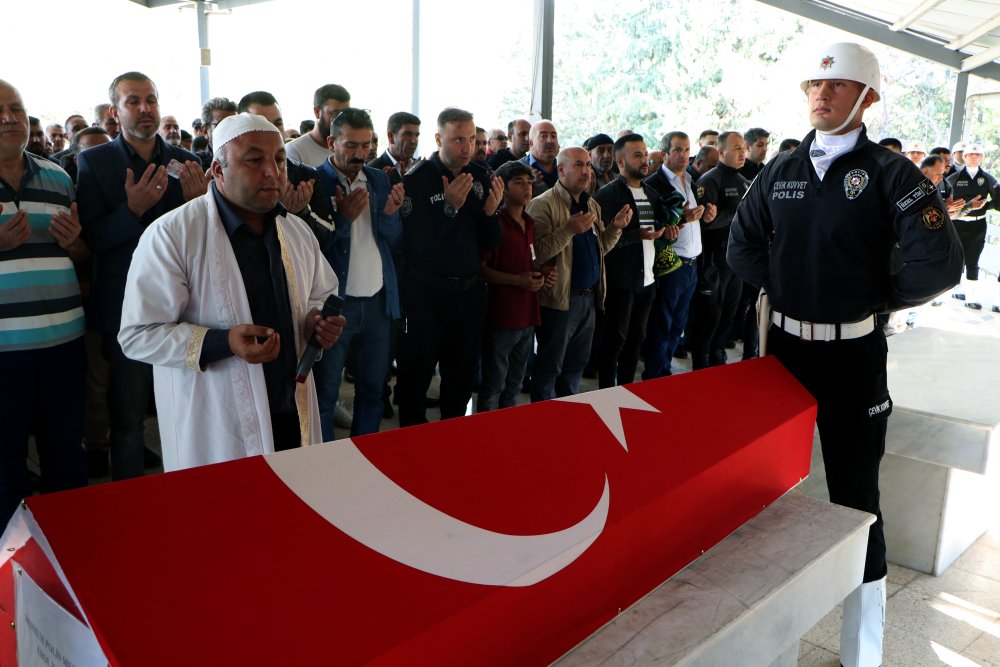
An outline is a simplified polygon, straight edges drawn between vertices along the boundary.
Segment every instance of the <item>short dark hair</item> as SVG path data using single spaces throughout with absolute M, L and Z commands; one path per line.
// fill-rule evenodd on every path
M 315 126 L 316 121 L 311 119 L 307 119 L 300 122 L 299 126 L 299 130 L 300 134 L 305 134 L 311 131 Z
M 447 123 L 474 122 L 473 114 L 463 109 L 455 107 L 447 107 L 439 113 L 437 120 L 437 125 L 439 129 L 444 127 Z
M 131 81 L 148 82 L 153 86 L 154 92 L 158 93 L 155 84 L 147 75 L 137 71 L 131 71 L 118 75 L 112 82 L 108 90 L 110 104 L 116 107 L 120 101 L 117 86 L 123 81 Z
M 699 142 L 707 136 L 710 135 L 715 135 L 719 136 L 721 134 L 717 131 L 712 129 L 706 129 L 701 132 L 698 137 Z
M 496 175 L 500 177 L 506 187 L 513 178 L 523 175 L 533 179 L 533 173 L 531 167 L 524 163 L 518 160 L 503 163 L 496 171 Z
M 237 112 L 240 113 L 248 112 L 250 105 L 255 104 L 263 106 L 277 105 L 278 103 L 275 97 L 270 93 L 266 91 L 254 91 L 242 97 L 237 106 Z
M 934 166 L 939 163 L 944 163 L 945 159 L 941 155 L 937 154 L 932 154 L 923 159 L 920 165 L 920 169 L 930 168 Z
M 64 127 L 68 126 L 69 125 L 71 120 L 75 118 L 79 118 L 85 122 L 86 122 L 86 119 L 80 114 L 70 114 L 72 115 L 68 116 L 64 122 Z
M 181 139 L 182 141 L 186 139 L 192 139 L 192 135 L 187 130 L 181 129 L 180 132 Z
M 395 133 L 399 132 L 404 125 L 420 125 L 421 121 L 417 116 L 411 113 L 403 111 L 399 111 L 392 114 L 389 118 L 387 124 L 387 130 Z
M 476 133 L 482 133 L 486 134 L 488 132 L 483 128 L 478 126 L 474 129 L 476 129 Z
M 40 119 L 36 117 L 32 116 L 28 116 L 29 126 L 38 125 L 40 125 Z
M 735 131 L 726 131 L 718 134 L 718 146 L 719 150 L 726 145 L 729 137 L 735 135 L 739 135 L 739 133 Z
M 878 145 L 886 147 L 886 148 L 895 147 L 897 151 L 902 152 L 902 144 L 900 140 L 890 137 L 881 139 L 878 143 Z
M 337 138 L 345 125 L 355 129 L 368 129 L 373 131 L 373 124 L 370 116 L 366 110 L 348 107 L 341 110 L 335 118 L 331 121 L 330 133 L 329 137 Z
M 212 124 L 212 111 L 217 110 L 231 112 L 234 114 L 238 112 L 236 103 L 224 97 L 214 97 L 209 100 L 203 105 L 201 113 L 203 124 L 208 125 Z
M 103 127 L 97 126 L 89 126 L 78 131 L 71 137 L 69 147 L 73 154 L 79 154 L 81 150 L 79 143 L 81 139 L 86 136 L 101 134 L 108 136 L 110 140 L 110 135 Z
M 687 134 L 681 131 L 670 131 L 661 138 L 660 145 L 660 150 L 665 151 L 669 151 L 671 142 L 676 138 L 683 139 L 687 139 L 689 138 Z
M 640 141 L 644 142 L 644 138 L 642 135 L 633 132 L 622 136 L 615 141 L 613 145 L 613 154 L 616 159 L 622 156 L 625 150 L 625 146 L 627 143 Z
M 708 157 L 713 151 L 718 152 L 718 146 L 707 145 L 702 147 L 701 147 L 695 157 L 694 162 L 699 162 L 704 163 Z
M 779 152 L 784 152 L 797 149 L 801 145 L 801 141 L 799 139 L 791 138 L 786 138 L 781 141 L 778 148 Z
M 208 147 L 208 140 L 207 136 L 203 135 L 199 135 L 194 137 L 192 141 L 192 151 L 199 152 L 205 151 Z
M 313 103 L 313 107 L 322 107 L 328 100 L 333 99 L 339 102 L 349 104 L 351 99 L 350 93 L 343 86 L 336 84 L 327 84 L 317 89 L 314 94 Z
M 760 139 L 769 138 L 770 133 L 762 128 L 749 128 L 744 134 L 743 137 L 747 144 L 749 145 L 754 143 Z
M 948 147 L 939 146 L 931 149 L 929 152 L 930 155 L 950 155 L 952 151 Z

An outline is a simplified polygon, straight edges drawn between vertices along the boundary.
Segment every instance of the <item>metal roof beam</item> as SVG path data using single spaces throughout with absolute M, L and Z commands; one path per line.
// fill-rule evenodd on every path
M 993 62 L 1000 54 L 1000 45 L 996 45 L 970 57 L 965 58 L 962 63 L 961 72 L 972 71 L 983 64 Z
M 813 0 L 756 0 L 762 3 L 886 45 L 931 61 L 939 63 L 960 71 L 967 56 L 927 39 L 905 32 L 895 32 L 890 29 L 887 23 L 853 13 L 841 7 L 834 9 L 834 5 Z M 1000 82 L 1000 65 L 990 62 L 970 71 L 977 76 Z
M 982 23 L 971 31 L 951 42 L 946 45 L 946 48 L 958 50 L 970 44 L 983 35 L 999 27 L 1000 27 L 1000 12 L 990 19 Z
M 909 27 L 924 15 L 944 2 L 944 0 L 926 0 L 903 18 L 890 26 L 890 30 L 897 31 L 905 30 Z

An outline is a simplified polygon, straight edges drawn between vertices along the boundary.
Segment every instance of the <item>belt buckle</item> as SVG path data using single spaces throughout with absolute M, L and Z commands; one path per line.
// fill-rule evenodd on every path
M 810 341 L 814 340 L 814 334 L 813 323 L 809 322 L 800 321 L 800 337 L 802 340 L 806 340 Z

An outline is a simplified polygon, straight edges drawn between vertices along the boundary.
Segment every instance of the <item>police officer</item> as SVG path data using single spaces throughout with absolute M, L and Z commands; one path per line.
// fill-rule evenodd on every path
M 965 301 L 966 307 L 979 311 L 982 307 L 977 292 L 979 267 L 978 262 L 984 247 L 987 228 L 986 213 L 989 208 L 1000 209 L 1000 186 L 995 178 L 980 167 L 984 154 L 982 146 L 978 144 L 967 144 L 964 153 L 964 165 L 955 173 L 948 177 L 947 181 L 952 188 L 954 198 L 963 199 L 968 203 L 955 217 L 955 224 L 965 256 L 965 279 L 964 288 L 952 294 L 953 298 Z M 1000 308 L 994 306 L 994 312 L 1000 312 Z
M 405 196 L 402 208 L 404 273 L 401 289 L 404 331 L 400 342 L 398 384 L 400 426 L 426 423 L 426 394 L 436 365 L 440 362 L 440 406 L 442 419 L 464 415 L 471 396 L 475 368 L 487 306 L 487 289 L 479 277 L 481 252 L 499 245 L 501 230 L 496 212 L 504 194 L 502 181 L 471 161 L 475 151 L 476 127 L 471 112 L 448 107 L 439 114 L 435 138 L 439 150 L 413 168 L 404 177 Z
M 801 86 L 806 93 L 810 122 L 814 129 L 794 152 L 779 155 L 764 168 L 748 191 L 732 224 L 728 257 L 733 270 L 750 283 L 763 286 L 773 306 L 767 351 L 773 353 L 818 401 L 817 419 L 831 501 L 877 515 L 870 530 L 863 584 L 845 599 L 841 640 L 841 663 L 846 667 L 881 665 L 886 567 L 883 523 L 879 508 L 878 469 L 884 450 L 887 418 L 892 408 L 886 381 L 886 343 L 882 329 L 875 326 L 874 313 L 918 305 L 957 283 L 962 263 L 959 241 L 936 189 L 909 160 L 869 141 L 862 120 L 863 112 L 880 99 L 880 69 L 872 52 L 855 43 L 838 43 L 825 48 L 810 62 Z
M 735 277 L 726 260 L 731 221 L 750 183 L 739 171 L 746 161 L 747 147 L 744 138 L 737 132 L 728 131 L 718 135 L 720 161 L 697 181 L 695 192 L 700 205 L 713 204 L 718 212 L 711 222 L 702 222 L 702 253 L 698 259 L 699 283 L 692 301 L 691 311 L 692 325 L 688 346 L 692 354 L 692 366 L 694 370 L 726 363 L 726 339 L 736 313 L 743 282 Z

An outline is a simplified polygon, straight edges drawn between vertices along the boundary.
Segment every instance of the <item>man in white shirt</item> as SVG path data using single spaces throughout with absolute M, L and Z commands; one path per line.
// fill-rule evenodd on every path
M 350 106 L 350 94 L 344 87 L 337 84 L 326 84 L 314 92 L 314 112 L 316 119 L 314 126 L 309 132 L 286 144 L 287 158 L 310 167 L 317 167 L 325 162 L 330 156 L 327 140 L 330 133 L 330 125 L 333 119 L 341 110 Z

